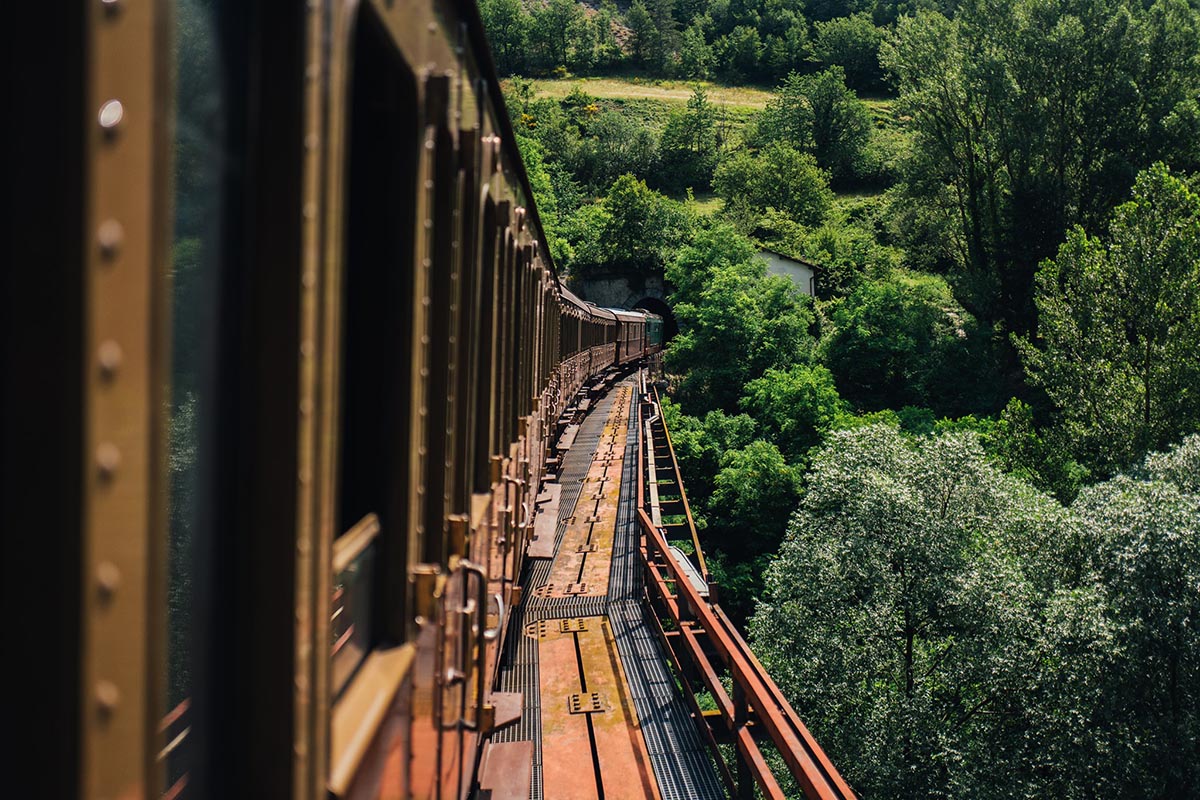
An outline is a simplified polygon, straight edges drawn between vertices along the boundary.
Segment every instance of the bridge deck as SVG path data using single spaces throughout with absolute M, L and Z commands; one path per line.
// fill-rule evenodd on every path
M 725 794 L 687 706 L 679 694 L 645 604 L 635 515 L 638 433 L 634 418 L 635 382 L 623 380 L 593 406 L 576 432 L 557 484 L 547 488 L 535 528 L 540 525 L 523 580 L 526 600 L 514 613 L 500 676 L 501 689 L 524 694 L 523 717 L 516 726 L 496 734 L 495 742 L 531 742 L 533 764 L 530 800 L 569 798 L 723 798 Z M 549 520 L 555 520 L 553 548 L 549 547 Z

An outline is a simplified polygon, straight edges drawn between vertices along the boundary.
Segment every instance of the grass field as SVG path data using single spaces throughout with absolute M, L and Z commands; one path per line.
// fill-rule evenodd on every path
M 604 77 L 600 78 L 537 79 L 531 81 L 536 95 L 563 98 L 576 86 L 594 97 L 629 100 L 644 99 L 682 105 L 686 103 L 691 96 L 696 82 L 649 79 Z M 773 96 L 769 91 L 751 87 L 728 87 L 701 80 L 710 102 L 735 110 L 760 111 Z
M 721 198 L 712 193 L 700 193 L 695 195 L 688 205 L 697 214 L 704 217 L 710 217 L 723 208 L 724 202 Z

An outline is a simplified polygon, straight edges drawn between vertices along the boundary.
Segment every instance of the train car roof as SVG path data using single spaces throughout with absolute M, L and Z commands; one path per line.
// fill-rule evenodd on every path
M 641 321 L 645 320 L 645 315 L 639 311 L 632 311 L 621 309 L 605 309 L 610 311 L 619 319 L 630 322 Z
M 583 301 L 561 284 L 559 284 L 559 290 L 563 301 L 579 310 L 581 313 L 590 313 L 591 309 L 590 304 Z
M 593 316 L 603 319 L 615 322 L 617 318 L 613 311 L 588 303 L 588 309 Z

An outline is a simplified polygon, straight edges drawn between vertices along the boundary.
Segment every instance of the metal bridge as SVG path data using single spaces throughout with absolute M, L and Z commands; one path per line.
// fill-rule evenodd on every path
M 542 487 L 521 581 L 521 601 L 511 614 L 499 675 L 499 691 L 521 698 L 520 718 L 497 733 L 485 750 L 480 785 L 483 796 L 523 798 L 660 798 L 664 800 L 786 796 L 764 753 L 764 742 L 806 797 L 845 798 L 854 796 L 720 608 L 713 589 L 657 397 L 643 370 L 617 381 L 610 376 L 559 419 L 559 472 Z

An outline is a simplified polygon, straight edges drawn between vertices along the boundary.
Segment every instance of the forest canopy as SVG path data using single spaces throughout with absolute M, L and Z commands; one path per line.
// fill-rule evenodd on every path
M 1200 494 L 1200 12 L 1185 0 L 849 0 L 649 0 L 581 5 L 565 0 L 483 0 L 481 7 L 506 84 L 506 95 L 558 267 L 574 286 L 596 274 L 663 275 L 680 332 L 667 348 L 665 414 L 720 600 L 828 752 L 863 797 L 1185 797 L 1200 793 Z M 816 295 L 767 269 L 765 248 L 812 266 Z

